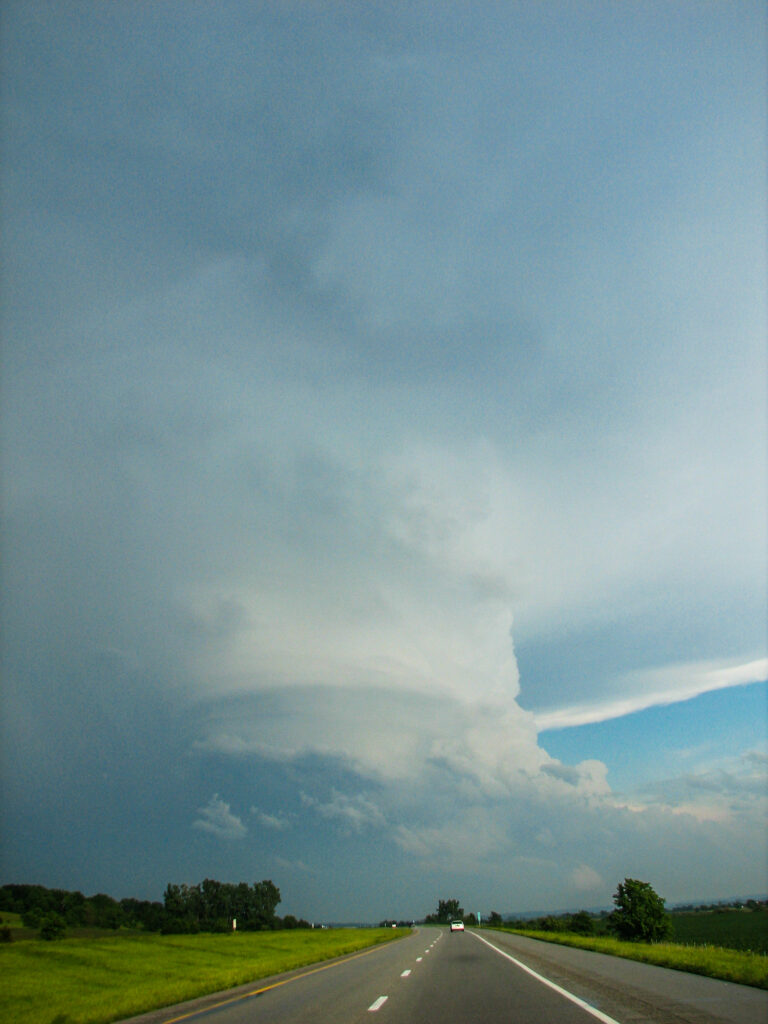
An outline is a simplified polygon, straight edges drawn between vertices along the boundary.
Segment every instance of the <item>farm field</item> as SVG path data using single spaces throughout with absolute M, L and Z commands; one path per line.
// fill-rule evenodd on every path
M 739 950 L 745 950 L 768 955 L 768 911 L 754 912 L 734 910 L 687 913 L 674 912 L 670 915 L 674 930 L 674 941 L 687 945 L 712 945 Z
M 51 942 L 31 940 L 0 944 L 0 973 L 4 979 L 0 995 L 0 1020 L 23 1024 L 105 1024 L 179 1002 L 359 950 L 403 936 L 405 930 L 348 928 L 225 934 L 174 935 L 116 933 L 100 938 L 72 938 Z

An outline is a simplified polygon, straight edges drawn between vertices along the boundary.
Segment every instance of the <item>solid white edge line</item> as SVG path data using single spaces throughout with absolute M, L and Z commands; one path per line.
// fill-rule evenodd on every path
M 378 1011 L 383 1004 L 388 1000 L 388 996 L 380 996 L 368 1009 L 369 1012 L 374 1012 Z
M 602 1012 L 560 986 L 539 974 L 511 955 L 494 945 L 482 936 L 473 931 L 473 935 L 503 957 L 510 961 L 526 973 L 580 1007 L 604 1024 L 620 1024 L 615 1019 Z

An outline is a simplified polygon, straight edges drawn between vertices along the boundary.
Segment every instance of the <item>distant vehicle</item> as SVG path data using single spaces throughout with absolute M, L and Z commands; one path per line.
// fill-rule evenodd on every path
M 450 923 L 450 932 L 459 931 L 465 931 L 464 922 L 461 920 L 455 920 Z

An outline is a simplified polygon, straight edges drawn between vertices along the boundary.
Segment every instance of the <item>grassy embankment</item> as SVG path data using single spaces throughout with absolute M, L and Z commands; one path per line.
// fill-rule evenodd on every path
M 319 929 L 275 932 L 162 936 L 158 934 L 117 932 L 100 938 L 70 938 L 52 942 L 29 940 L 0 944 L 0 974 L 4 981 L 0 991 L 0 1020 L 23 1024 L 105 1024 L 210 993 L 245 984 L 289 970 L 354 952 L 404 935 L 405 929 Z M 11 915 L 0 913 L 6 921 Z
M 678 942 L 650 943 L 628 942 L 605 936 L 586 936 L 565 932 L 550 932 L 505 928 L 500 930 L 512 932 L 541 940 L 595 951 L 750 986 L 768 989 L 768 955 L 746 948 L 734 949 L 708 943 L 706 938 L 702 944 L 686 945 Z

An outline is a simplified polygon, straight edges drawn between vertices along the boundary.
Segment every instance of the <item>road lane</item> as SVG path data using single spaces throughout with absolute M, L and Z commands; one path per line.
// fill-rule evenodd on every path
M 639 1022 L 654 1024 L 680 1024 L 768 1024 L 768 991 L 574 948 L 557 945 L 507 933 L 480 930 L 478 934 L 536 971 L 624 1024 Z
M 478 942 L 471 932 L 446 933 L 434 948 L 425 971 L 414 973 L 414 984 L 407 988 L 395 989 L 375 1024 L 502 1024 L 512 1021 L 516 1024 L 597 1024 L 594 1016 L 516 967 L 485 944 Z M 606 1017 L 601 1024 L 615 1024 Z
M 766 992 L 498 932 L 473 930 L 451 934 L 447 929 L 425 928 L 393 943 L 323 965 L 271 979 L 189 1006 L 136 1017 L 130 1024 L 197 1024 L 347 1024 L 490 1024 L 513 1021 L 517 1024 L 745 1024 L 768 1023 L 768 996 Z
M 604 1024 L 618 1024 L 615 1020 L 578 996 L 542 975 L 523 963 L 520 959 L 501 949 L 497 945 L 475 932 L 475 937 L 489 948 L 539 983 L 587 1012 L 590 1016 Z

